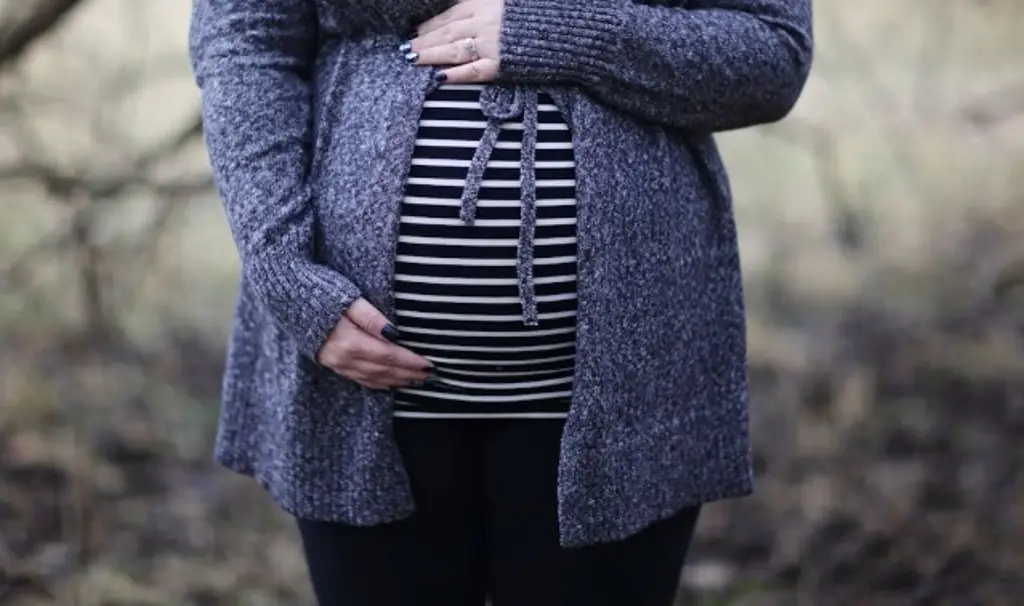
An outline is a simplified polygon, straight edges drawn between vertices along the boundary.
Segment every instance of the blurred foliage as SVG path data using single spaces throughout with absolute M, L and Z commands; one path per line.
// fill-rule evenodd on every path
M 1024 596 L 1024 444 L 1024 94 L 1024 5 L 1006 0 L 866 0 L 855 3 L 819 0 L 817 65 L 799 108 L 785 122 L 721 137 L 734 182 L 750 306 L 750 377 L 760 485 L 757 497 L 708 507 L 685 575 L 679 603 L 707 606 L 1003 605 Z M 54 604 L 235 606 L 309 604 L 309 590 L 295 536 L 286 519 L 252 483 L 216 469 L 210 463 L 224 342 L 236 283 L 237 259 L 210 183 L 184 47 L 188 0 L 0 0 L 0 189 L 5 211 L 0 237 L 0 606 Z

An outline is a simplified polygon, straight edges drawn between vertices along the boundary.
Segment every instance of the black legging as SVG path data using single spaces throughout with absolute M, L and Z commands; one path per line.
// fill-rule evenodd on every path
M 476 420 L 395 419 L 395 433 L 411 482 L 418 511 L 407 520 L 369 528 L 300 520 L 299 526 L 315 592 L 320 606 L 483 606 L 488 595 L 493 606 L 672 606 L 680 574 L 700 508 L 689 508 L 624 541 L 574 549 L 559 548 L 556 506 L 556 476 L 562 420 Z

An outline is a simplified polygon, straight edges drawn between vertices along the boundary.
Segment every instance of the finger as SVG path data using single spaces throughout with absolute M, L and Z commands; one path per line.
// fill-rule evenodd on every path
M 377 391 L 387 391 L 391 389 L 391 387 L 384 384 L 379 383 L 369 380 L 360 380 L 356 382 L 369 389 Z
M 454 42 L 426 48 L 418 53 L 416 64 L 427 66 L 454 66 L 468 64 L 479 60 L 479 54 L 474 56 L 472 49 L 465 41 L 472 39 L 463 37 Z
M 361 329 L 373 337 L 379 337 L 394 342 L 400 337 L 396 328 L 390 323 L 386 317 L 371 304 L 363 298 L 359 298 L 351 304 L 344 315 Z
M 467 19 L 473 16 L 473 9 L 472 5 L 465 3 L 459 3 L 443 12 L 423 22 L 416 30 L 418 38 L 437 30 L 452 22 Z
M 442 47 L 462 41 L 477 34 L 477 28 L 472 20 L 462 19 L 445 25 L 428 33 L 421 35 L 410 41 L 411 51 L 421 54 L 427 50 Z
M 352 371 L 353 375 L 362 377 L 367 381 L 382 385 L 386 385 L 391 387 L 406 386 L 411 384 L 428 380 L 432 373 L 421 370 L 410 370 L 388 366 L 368 361 L 359 361 L 353 364 Z
M 343 316 L 322 347 L 317 356 L 318 363 L 339 373 L 344 374 L 341 370 L 345 365 L 350 356 L 347 336 L 353 332 L 363 332 L 350 320 Z
M 359 384 L 372 389 L 390 389 L 409 386 L 428 381 L 433 374 L 422 370 L 410 370 L 385 366 L 371 362 L 355 360 L 348 360 L 343 364 L 330 368 L 336 373 Z
M 417 372 L 432 372 L 434 368 L 433 362 L 401 346 L 379 342 L 363 351 L 363 355 L 359 355 L 358 359 L 372 362 L 393 368 Z
M 433 365 L 430 361 L 406 348 L 376 339 L 368 335 L 353 335 L 351 345 L 352 359 L 371 362 L 384 366 L 415 371 L 432 371 Z
M 445 70 L 441 73 L 445 74 L 445 82 L 454 84 L 465 83 L 482 83 L 494 81 L 497 77 L 499 72 L 499 62 L 495 60 L 486 58 L 474 62 L 456 66 Z
M 364 360 L 356 360 L 351 364 L 350 372 L 355 376 L 360 376 L 379 383 L 406 383 L 427 380 L 433 373 L 420 369 L 411 370 L 399 367 L 391 366 L 374 361 Z

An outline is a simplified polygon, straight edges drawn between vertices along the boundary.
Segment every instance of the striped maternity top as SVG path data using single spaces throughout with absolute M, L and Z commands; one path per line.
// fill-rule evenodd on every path
M 460 205 L 469 166 L 483 134 L 486 120 L 479 103 L 481 85 L 444 85 L 425 100 L 401 213 L 395 273 L 396 324 L 401 336 L 400 344 L 428 358 L 437 367 L 436 378 L 424 385 L 397 390 L 396 417 L 457 418 L 560 418 L 569 410 L 575 358 L 576 300 L 576 233 L 575 166 L 570 130 L 550 97 L 539 94 L 536 157 L 536 222 L 533 271 L 539 324 L 531 327 L 524 322 L 518 287 L 517 252 L 521 214 L 520 159 L 523 126 L 520 120 L 502 122 L 496 145 L 486 166 L 477 200 L 475 221 L 468 225 L 460 219 Z

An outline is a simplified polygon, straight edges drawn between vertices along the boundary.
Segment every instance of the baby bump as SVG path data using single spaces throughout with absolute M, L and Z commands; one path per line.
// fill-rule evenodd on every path
M 426 99 L 419 125 L 413 157 L 402 205 L 394 271 L 395 319 L 404 345 L 431 360 L 437 367 L 436 378 L 425 385 L 402 390 L 397 394 L 396 416 L 482 417 L 558 417 L 566 414 L 571 397 L 574 366 L 577 301 L 575 164 L 569 128 L 551 99 L 540 94 L 535 160 L 536 188 L 536 226 L 534 236 L 533 278 L 539 323 L 530 326 L 523 322 L 517 261 L 521 219 L 521 149 L 523 126 L 517 119 L 504 123 L 483 175 L 473 224 L 460 220 L 461 200 L 469 167 L 485 128 L 485 118 L 479 109 L 479 86 L 444 86 Z

